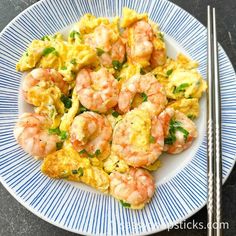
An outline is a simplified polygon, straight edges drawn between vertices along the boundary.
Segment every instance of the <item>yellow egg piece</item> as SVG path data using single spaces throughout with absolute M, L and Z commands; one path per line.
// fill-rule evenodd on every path
M 81 158 L 77 151 L 70 145 L 64 147 L 60 150 L 53 153 L 45 157 L 42 164 L 41 169 L 43 173 L 52 178 L 62 178 L 78 182 L 82 182 L 100 191 L 104 192 L 108 192 L 109 184 L 109 178 L 108 174 L 99 167 L 92 166 L 87 158 Z
M 197 118 L 199 116 L 199 112 L 200 108 L 199 101 L 197 98 L 187 99 L 186 98 L 182 98 L 182 99 L 175 101 L 172 102 L 168 104 L 168 107 L 170 107 L 183 113 L 187 116 L 192 119 Z
M 121 27 L 123 27 L 123 28 L 131 26 L 132 24 L 140 20 L 146 20 L 147 22 L 148 18 L 148 15 L 146 13 L 142 14 L 139 14 L 135 11 L 126 7 L 124 7 L 122 13 L 123 13 L 123 17 L 121 23 Z

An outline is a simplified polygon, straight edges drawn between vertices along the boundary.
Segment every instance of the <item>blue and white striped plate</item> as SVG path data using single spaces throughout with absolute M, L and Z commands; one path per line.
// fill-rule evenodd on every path
M 112 197 L 101 194 L 83 185 L 76 185 L 67 181 L 50 179 L 40 172 L 40 161 L 35 160 L 24 152 L 15 142 L 12 131 L 17 118 L 22 109 L 19 101 L 19 91 L 22 75 L 15 71 L 15 65 L 29 42 L 42 36 L 65 30 L 67 26 L 73 24 L 83 15 L 89 12 L 97 16 L 111 17 L 121 15 L 122 7 L 126 6 L 141 12 L 147 12 L 152 20 L 160 24 L 161 30 L 165 32 L 169 53 L 176 54 L 176 51 L 186 51 L 190 57 L 200 62 L 200 73 L 206 78 L 206 28 L 189 14 L 174 4 L 165 0 L 149 0 L 145 1 L 133 0 L 43 0 L 24 11 L 9 24 L 0 35 L 0 166 L 0 178 L 2 183 L 19 202 L 39 217 L 57 226 L 73 232 L 89 235 L 141 235 L 153 233 L 162 230 L 187 218 L 203 207 L 206 202 L 207 193 L 206 172 L 207 167 L 205 129 L 200 123 L 204 123 L 206 106 L 204 98 L 202 102 L 202 115 L 197 122 L 199 127 L 199 136 L 190 151 L 185 152 L 176 157 L 163 157 L 163 167 L 157 172 L 156 177 L 157 190 L 152 200 L 143 210 L 135 211 L 123 208 Z M 223 151 L 223 178 L 226 179 L 232 169 L 235 162 L 236 146 L 236 86 L 235 73 L 231 64 L 223 49 L 219 46 L 220 75 L 222 92 L 222 129 Z

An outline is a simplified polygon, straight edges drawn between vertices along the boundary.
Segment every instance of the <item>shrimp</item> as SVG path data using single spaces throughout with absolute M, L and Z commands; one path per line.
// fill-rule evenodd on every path
M 166 58 L 167 58 L 166 54 L 166 50 L 165 43 L 160 39 L 156 37 L 153 40 L 154 48 L 151 56 L 150 61 L 151 66 L 153 69 L 159 66 L 161 66 L 165 64 L 166 62 Z
M 195 125 L 194 122 L 181 112 L 178 111 L 171 108 L 168 108 L 162 112 L 159 117 L 163 126 L 165 141 L 164 151 L 166 151 L 171 154 L 175 154 L 179 153 L 188 148 L 189 148 L 192 143 L 192 142 L 197 136 L 197 130 Z
M 28 153 L 37 158 L 42 158 L 51 153 L 55 152 L 57 149 L 57 145 L 60 141 L 58 135 L 53 134 L 49 134 L 47 129 L 51 127 L 51 121 L 45 116 L 34 113 L 24 113 L 19 119 L 15 126 L 14 130 L 14 134 L 15 138 L 21 147 Z
M 155 184 L 152 176 L 147 170 L 136 168 L 129 168 L 128 172 L 122 173 L 116 171 L 110 174 L 110 194 L 121 202 L 123 206 L 128 207 L 135 209 L 139 209 L 144 208 L 145 204 L 149 202 L 153 195 L 155 190 Z
M 110 143 L 112 136 L 112 128 L 109 122 L 105 116 L 92 112 L 85 112 L 75 117 L 70 129 L 70 140 L 75 149 L 82 155 L 90 157 L 95 156 L 102 160 L 108 157 L 110 153 Z
M 141 66 L 145 67 L 149 65 L 149 61 L 151 57 L 153 50 L 153 45 L 152 41 L 153 37 L 153 31 L 150 25 L 147 21 L 142 20 L 135 23 L 129 28 L 124 32 L 123 36 L 127 41 L 127 47 L 126 49 L 129 61 L 132 63 L 137 63 L 141 64 Z
M 31 71 L 31 72 L 27 74 L 23 81 L 23 94 L 25 99 L 28 103 L 32 104 L 32 100 L 30 96 L 30 90 L 31 88 L 36 86 L 42 81 L 50 83 L 53 85 L 53 84 L 59 88 L 61 92 L 65 94 L 65 95 L 68 93 L 69 87 L 68 83 L 64 81 L 62 76 L 60 73 L 53 69 L 46 69 L 38 68 Z
M 106 113 L 109 109 L 117 105 L 118 100 L 119 88 L 118 82 L 108 70 L 102 67 L 99 71 L 94 72 L 88 69 L 82 69 L 78 74 L 76 80 L 76 86 L 75 88 L 79 97 L 80 103 L 85 107 L 90 110 L 95 111 L 102 113 Z
M 150 165 L 156 161 L 161 154 L 163 150 L 164 144 L 164 137 L 162 125 L 160 121 L 156 115 L 151 117 L 149 113 L 144 110 L 134 109 L 125 115 L 125 116 L 115 127 L 113 133 L 112 150 L 119 158 L 123 160 L 129 165 L 135 167 L 145 167 Z
M 141 94 L 142 97 L 143 95 L 143 103 L 142 103 L 137 107 L 139 108 L 148 110 L 151 114 L 158 115 L 164 108 L 167 103 L 167 99 L 165 93 L 164 87 L 156 80 L 155 76 L 151 75 L 152 74 L 148 74 L 144 75 L 135 75 L 122 85 L 121 91 L 119 95 L 118 104 L 118 106 L 121 112 L 125 113 L 129 111 L 131 109 L 131 105 L 133 100 L 134 99 L 136 94 Z
M 125 45 L 119 36 L 116 36 L 116 33 L 106 25 L 102 24 L 95 28 L 94 32 L 90 34 L 84 36 L 84 43 L 90 46 L 94 49 L 97 50 L 98 53 L 97 53 L 100 58 L 100 60 L 101 64 L 108 67 L 112 66 L 112 62 L 113 60 L 117 60 L 121 63 L 123 62 L 125 55 Z
M 140 20 L 127 29 L 123 34 L 123 38 L 127 41 L 127 48 L 128 60 L 132 63 L 137 63 L 144 67 L 151 65 L 152 68 L 165 64 L 166 60 L 166 49 L 162 34 L 159 31 L 151 22 L 147 22 L 144 20 Z

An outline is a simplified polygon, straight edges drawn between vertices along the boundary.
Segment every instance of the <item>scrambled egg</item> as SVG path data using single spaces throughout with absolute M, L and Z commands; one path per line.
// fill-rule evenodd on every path
M 129 167 L 124 160 L 120 160 L 118 156 L 116 154 L 112 153 L 111 154 L 105 161 L 104 164 L 104 170 L 108 173 L 112 173 L 110 172 L 117 171 L 123 173 L 128 171 Z
M 125 114 L 124 118 L 115 126 L 114 131 L 119 128 L 121 125 L 123 128 L 124 124 L 127 128 L 127 132 L 129 133 L 127 138 L 130 145 L 132 145 L 133 149 L 139 151 L 143 151 L 147 150 L 150 144 L 151 121 L 151 119 L 149 113 L 144 110 L 139 109 L 135 109 Z M 115 147 L 116 146 L 112 145 L 112 150 L 116 153 Z
M 62 115 L 65 111 L 64 103 L 60 100 L 61 96 L 61 92 L 59 88 L 52 83 L 48 81 L 44 81 L 42 80 L 36 85 L 38 86 L 31 87 L 28 92 L 28 98 L 29 102 L 35 106 L 36 106 L 35 111 L 37 113 L 46 115 L 53 121 L 52 128 L 57 127 L 58 127 L 60 123 L 60 119 Z
M 188 116 L 193 119 L 199 116 L 199 99 L 205 91 L 207 87 L 206 83 L 196 69 L 198 67 L 198 63 L 189 59 L 189 58 L 182 54 L 179 54 L 176 60 L 168 58 L 166 62 L 163 66 L 159 66 L 155 68 L 152 72 L 156 77 L 159 82 L 164 86 L 167 93 L 167 96 L 170 100 L 168 106 L 173 108 L 182 112 Z
M 189 98 L 199 98 L 203 95 L 202 94 L 206 89 L 206 83 L 202 78 L 200 74 L 195 70 L 176 69 L 171 73 L 169 77 L 169 81 L 166 87 L 166 91 L 167 97 L 172 99 Z
M 185 99 L 187 98 L 182 98 L 182 99 L 168 103 L 168 107 L 174 108 L 172 109 L 178 110 L 183 113 L 187 116 L 192 119 L 197 118 L 199 116 L 199 112 L 200 108 L 198 99 L 197 98 Z
M 130 143 L 134 145 L 137 149 L 144 150 L 146 150 L 147 147 L 150 143 L 151 120 L 149 113 L 144 110 L 135 109 L 126 115 L 125 119 L 129 120 L 131 125 L 130 130 L 131 131 L 130 136 Z
M 157 160 L 152 164 L 148 166 L 145 166 L 144 168 L 150 171 L 155 171 L 159 168 L 161 167 L 161 162 L 159 159 Z
M 130 26 L 134 23 L 140 20 L 144 20 L 146 21 L 148 20 L 148 16 L 145 12 L 144 14 L 139 14 L 135 11 L 126 7 L 124 7 L 123 10 L 123 17 L 121 23 L 121 27 L 125 28 Z
M 69 109 L 67 113 L 64 113 L 64 114 L 61 119 L 60 130 L 65 131 L 69 131 L 69 130 L 74 118 L 78 112 L 79 108 L 79 99 L 77 94 L 75 90 L 73 90 L 72 99 L 72 105 L 70 109 Z
M 109 178 L 108 173 L 104 172 L 102 168 L 96 166 L 92 166 L 87 158 L 81 158 L 77 151 L 71 146 L 67 146 L 62 149 L 54 153 L 50 154 L 44 158 L 43 163 L 41 167 L 42 172 L 52 178 L 62 178 L 78 182 L 82 182 L 93 187 L 98 190 L 104 192 L 108 192 L 109 182 Z
M 137 74 L 140 74 L 141 68 L 141 66 L 137 64 L 134 64 L 126 63 L 122 68 L 120 72 L 119 77 L 120 78 L 119 82 L 122 83 L 126 82 L 128 79 Z
M 78 42 L 69 43 L 63 40 L 62 35 L 58 33 L 54 36 L 46 36 L 41 40 L 33 40 L 31 44 L 28 47 L 16 66 L 17 71 L 27 71 L 36 67 L 47 68 L 53 68 L 57 70 L 64 76 L 64 80 L 70 82 L 75 80 L 75 76 L 79 69 L 87 65 L 92 65 L 97 63 L 97 57 L 96 53 L 93 49 L 86 45 L 82 44 Z
M 74 30 L 81 33 L 83 36 L 83 34 L 87 34 L 92 33 L 95 28 L 101 24 L 105 24 L 106 25 L 110 24 L 110 22 L 108 18 L 105 18 L 101 17 L 97 18 L 94 16 L 90 14 L 86 14 L 82 17 L 81 17 L 79 22 L 75 24 L 74 28 L 72 29 Z

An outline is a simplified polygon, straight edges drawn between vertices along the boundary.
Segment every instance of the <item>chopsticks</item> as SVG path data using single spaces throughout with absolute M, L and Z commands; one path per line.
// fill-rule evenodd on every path
M 208 60 L 207 58 L 208 66 L 207 71 L 208 83 L 207 106 L 207 132 L 208 166 L 208 197 L 207 201 L 208 219 L 208 236 L 221 236 L 222 232 L 221 227 L 221 198 L 222 176 L 221 151 L 221 115 L 220 92 L 219 72 L 218 57 L 218 45 L 217 40 L 216 25 L 215 8 L 211 9 L 208 5 L 207 12 L 208 19 L 207 22 L 207 32 L 208 37 L 207 41 L 208 49 Z

